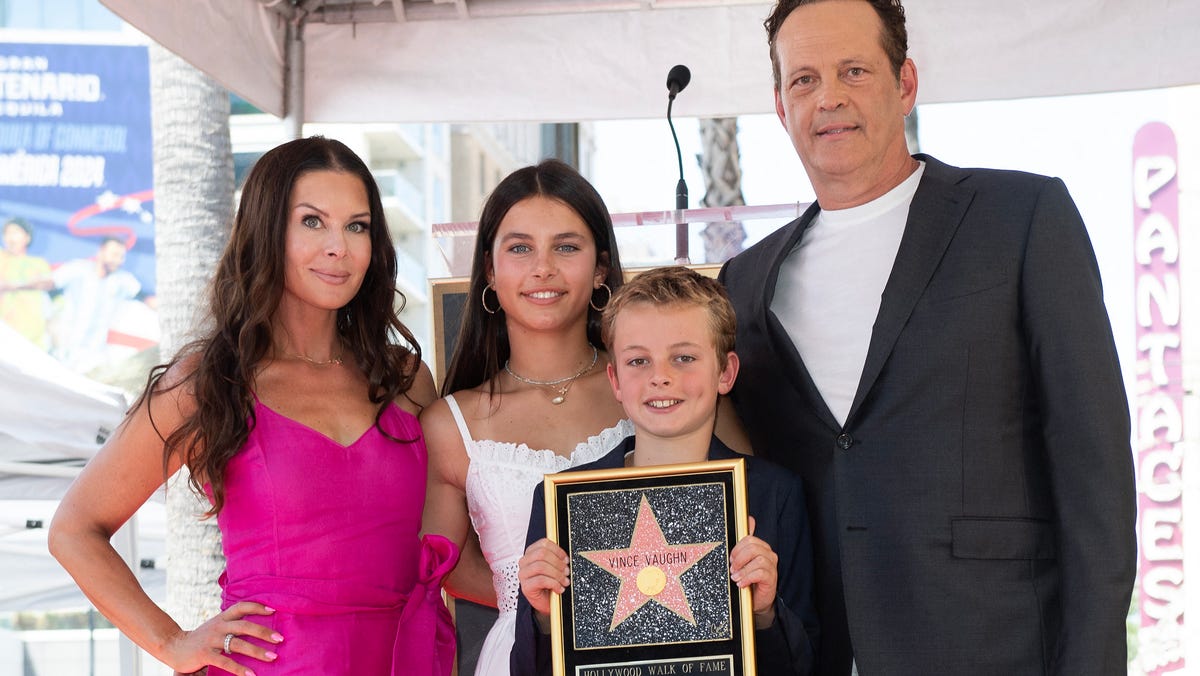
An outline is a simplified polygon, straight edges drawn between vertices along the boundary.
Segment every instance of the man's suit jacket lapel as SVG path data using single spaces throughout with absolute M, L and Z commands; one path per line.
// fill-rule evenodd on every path
M 964 216 L 974 194 L 973 190 L 956 185 L 969 175 L 968 171 L 950 167 L 928 156 L 918 155 L 927 165 L 911 205 L 907 222 L 892 270 L 882 296 L 880 309 L 873 330 L 860 382 L 847 419 L 847 425 L 852 423 L 867 394 L 871 391 L 899 336 L 920 297 L 930 281 Z
M 763 304 L 757 312 L 765 327 L 781 366 L 787 370 L 790 381 L 802 395 L 810 401 L 822 420 L 834 430 L 840 429 L 838 423 L 822 397 L 792 340 L 771 308 L 781 265 L 796 245 L 819 211 L 819 205 L 814 201 L 801 217 L 792 223 L 781 246 L 775 247 L 764 278 L 764 286 L 759 295 Z

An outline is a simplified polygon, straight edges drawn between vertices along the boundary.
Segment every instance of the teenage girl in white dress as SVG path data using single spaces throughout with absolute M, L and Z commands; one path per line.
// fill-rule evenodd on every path
M 606 207 L 596 190 L 570 166 L 551 160 L 515 172 L 501 182 L 483 207 L 475 249 L 468 302 L 454 352 L 441 390 L 444 395 L 420 416 L 430 460 L 423 531 L 444 535 L 463 547 L 474 527 L 483 554 L 466 545 L 461 563 L 444 585 L 453 595 L 497 607 L 500 613 L 482 648 L 475 676 L 507 676 L 519 587 L 517 563 L 524 550 L 533 488 L 545 475 L 599 459 L 633 431 L 604 376 L 608 360 L 599 337 L 599 314 L 622 278 L 611 221 Z

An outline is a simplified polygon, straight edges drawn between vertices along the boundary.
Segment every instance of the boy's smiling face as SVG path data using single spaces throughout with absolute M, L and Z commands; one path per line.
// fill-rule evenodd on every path
M 738 368 L 737 354 L 730 352 L 722 367 L 704 307 L 684 304 L 661 307 L 644 303 L 637 303 L 621 310 L 614 324 L 608 375 L 616 397 L 635 426 L 639 439 L 649 437 L 664 440 L 679 440 L 693 436 L 707 448 L 712 432 L 718 395 L 727 393 L 732 387 Z

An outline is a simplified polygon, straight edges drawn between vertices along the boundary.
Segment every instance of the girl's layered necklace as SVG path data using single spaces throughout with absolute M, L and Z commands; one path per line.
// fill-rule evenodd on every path
M 510 367 L 509 360 L 505 360 L 504 370 L 515 379 L 523 383 L 536 386 L 548 387 L 558 394 L 551 399 L 552 404 L 559 405 L 564 402 L 567 394 L 574 382 L 594 368 L 598 361 L 598 349 L 592 345 L 593 354 L 591 361 L 575 374 L 554 380 L 539 380 L 525 377 L 514 372 Z

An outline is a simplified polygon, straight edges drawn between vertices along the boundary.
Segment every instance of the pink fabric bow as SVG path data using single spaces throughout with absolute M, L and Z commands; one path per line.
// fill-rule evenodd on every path
M 452 670 L 456 646 L 455 631 L 451 617 L 441 595 L 441 583 L 456 565 L 460 554 L 458 547 L 451 540 L 439 535 L 430 534 L 422 537 L 418 569 L 418 580 L 411 593 L 402 614 L 393 652 L 393 674 L 450 675 Z

